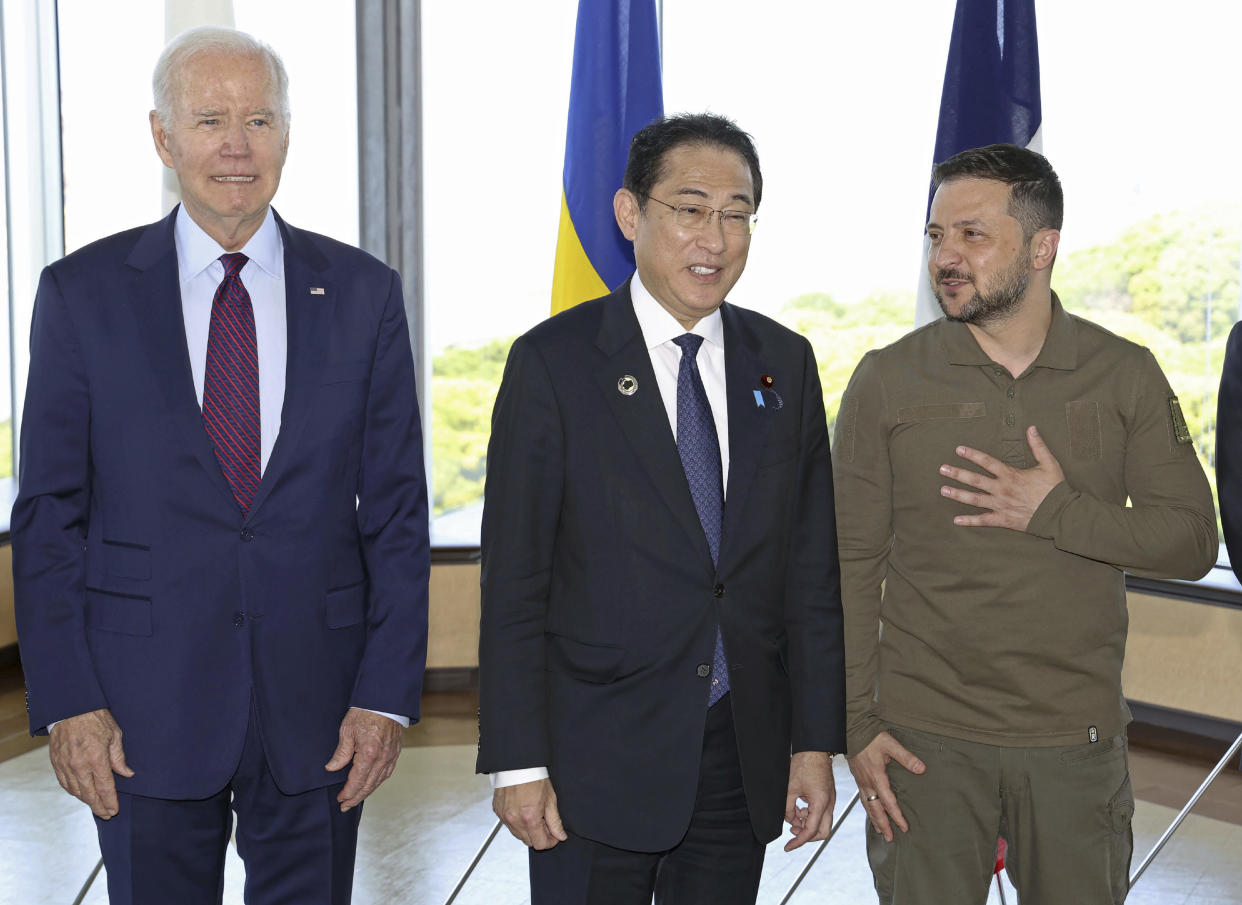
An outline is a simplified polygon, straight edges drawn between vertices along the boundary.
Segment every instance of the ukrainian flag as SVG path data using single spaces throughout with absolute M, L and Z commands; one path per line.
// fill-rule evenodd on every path
M 629 144 L 635 132 L 663 114 L 658 25 L 654 0 L 579 0 L 563 177 L 563 191 L 551 304 L 553 314 L 589 299 L 604 295 L 628 279 L 635 266 L 631 245 L 618 230 L 613 213 L 613 196 L 622 183 Z

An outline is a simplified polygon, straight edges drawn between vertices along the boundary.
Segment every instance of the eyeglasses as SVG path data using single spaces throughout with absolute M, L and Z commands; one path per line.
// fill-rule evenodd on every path
M 690 203 L 674 205 L 648 195 L 648 199 L 664 205 L 674 211 L 674 224 L 685 229 L 699 230 L 709 225 L 713 214 L 717 214 L 722 228 L 725 233 L 738 236 L 748 236 L 752 234 L 757 224 L 757 214 L 742 210 L 716 210 L 702 204 Z

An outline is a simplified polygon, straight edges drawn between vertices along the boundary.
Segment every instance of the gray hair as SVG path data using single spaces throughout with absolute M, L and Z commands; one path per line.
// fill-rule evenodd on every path
M 266 62 L 279 107 L 278 113 L 285 130 L 289 128 L 290 114 L 287 72 L 278 54 L 266 43 L 246 33 L 230 27 L 214 26 L 201 26 L 186 30 L 168 42 L 157 61 L 153 74 L 152 82 L 156 114 L 165 129 L 171 126 L 176 85 L 180 72 L 194 58 L 203 53 L 219 53 L 245 57 L 256 57 Z

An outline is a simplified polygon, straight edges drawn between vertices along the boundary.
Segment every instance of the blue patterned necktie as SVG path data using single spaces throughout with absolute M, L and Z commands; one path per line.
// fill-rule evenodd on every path
M 697 354 L 704 338 L 688 332 L 672 340 L 682 349 L 677 380 L 677 445 L 696 510 L 707 540 L 713 562 L 717 562 L 722 531 L 723 489 L 721 455 L 716 426 L 697 365 Z M 715 704 L 729 689 L 728 671 L 722 637 L 718 626 L 708 701 L 709 707 Z
M 210 320 L 202 408 L 202 418 L 223 473 L 243 514 L 247 513 L 258 489 L 261 466 L 257 342 L 252 302 L 239 274 L 249 259 L 243 253 L 221 255 L 225 274 L 214 296 Z

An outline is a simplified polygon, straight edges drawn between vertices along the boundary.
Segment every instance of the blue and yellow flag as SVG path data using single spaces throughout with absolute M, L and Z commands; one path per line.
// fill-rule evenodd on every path
M 586 300 L 605 295 L 626 280 L 635 268 L 631 245 L 620 232 L 613 214 L 613 196 L 622 183 L 630 140 L 638 130 L 663 114 L 658 25 L 654 0 L 579 0 L 563 176 L 563 193 L 553 282 L 551 310 L 554 314 Z

